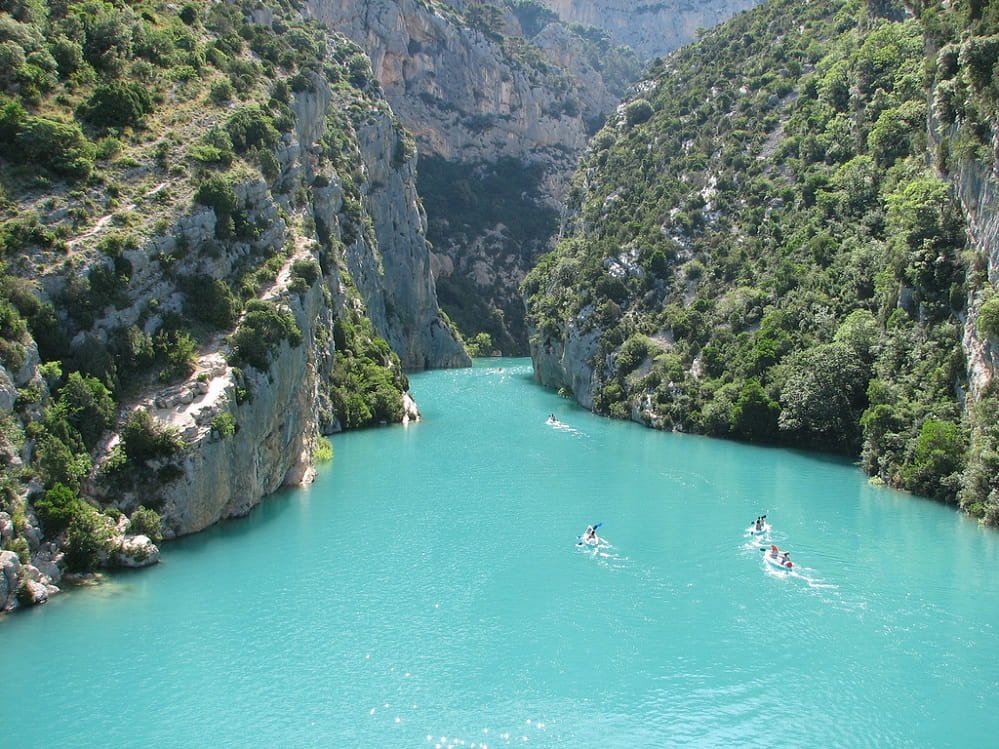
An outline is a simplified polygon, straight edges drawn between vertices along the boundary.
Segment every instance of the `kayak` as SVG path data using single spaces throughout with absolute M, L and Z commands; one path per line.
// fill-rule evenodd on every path
M 577 546 L 585 546 L 596 547 L 604 544 L 605 540 L 601 537 L 595 535 L 594 537 L 587 539 L 581 536 L 577 542 Z
M 759 529 L 756 528 L 755 524 L 753 524 L 747 528 L 747 532 L 751 535 L 756 536 L 761 536 L 769 533 L 771 529 L 771 525 L 768 523 L 763 523 Z
M 789 559 L 784 560 L 782 553 L 773 546 L 769 549 L 764 551 L 764 558 L 770 565 L 781 569 L 788 570 L 793 569 L 793 562 Z

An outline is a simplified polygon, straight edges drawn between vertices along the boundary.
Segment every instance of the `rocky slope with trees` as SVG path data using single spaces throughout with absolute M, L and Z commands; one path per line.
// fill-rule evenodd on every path
M 596 411 L 662 428 L 831 451 L 858 458 L 872 476 L 893 486 L 952 502 L 993 525 L 999 521 L 995 372 L 999 301 L 995 294 L 998 13 L 991 4 L 844 0 L 826 3 L 775 0 L 737 17 L 656 64 L 636 93 L 593 140 L 573 183 L 564 237 L 524 282 L 538 378 Z
M 0 366 L 0 479 L 1 609 L 43 601 L 66 573 L 86 573 L 101 566 L 150 563 L 158 557 L 154 543 L 244 513 L 280 485 L 307 482 L 313 461 L 330 451 L 324 434 L 343 429 L 415 417 L 404 369 L 467 365 L 463 344 L 437 306 L 423 209 L 416 193 L 414 143 L 382 96 L 365 53 L 349 39 L 314 24 L 290 6 L 254 2 L 123 5 L 97 0 L 60 4 L 15 0 L 0 5 Z

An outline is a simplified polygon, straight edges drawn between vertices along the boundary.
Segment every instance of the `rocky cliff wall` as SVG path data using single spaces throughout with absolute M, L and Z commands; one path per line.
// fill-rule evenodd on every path
M 540 0 L 538 1 L 555 11 L 565 22 L 589 25 L 604 29 L 617 43 L 629 46 L 645 59 L 661 56 L 696 39 L 698 30 L 710 28 L 738 13 L 759 4 L 760 0 Z
M 999 282 L 999 180 L 991 163 L 958 158 L 956 168 L 945 175 L 952 185 L 966 222 L 968 239 L 972 249 L 983 261 L 989 285 L 994 288 Z M 962 342 L 968 363 L 967 367 L 969 391 L 972 401 L 977 400 L 985 388 L 992 380 L 999 365 L 999 352 L 993 342 L 979 334 L 977 329 L 978 311 L 986 297 L 980 284 L 969 283 L 969 295 Z M 931 146 L 939 152 L 942 148 L 946 150 L 959 136 L 959 126 L 944 127 L 931 109 L 928 124 L 928 130 Z
M 468 336 L 486 329 L 506 353 L 526 353 L 523 310 L 516 287 L 538 255 L 548 248 L 568 179 L 589 134 L 614 106 L 640 69 L 633 56 L 592 43 L 551 18 L 518 15 L 513 3 L 497 0 L 481 3 L 429 3 L 418 0 L 309 0 L 305 7 L 315 19 L 355 40 L 370 56 L 373 74 L 398 117 L 413 134 L 422 160 L 420 194 L 432 213 L 428 233 L 434 245 L 437 282 L 445 308 Z M 543 225 L 541 232 L 521 227 Z
M 471 360 L 437 305 L 424 215 L 415 187 L 415 148 L 375 85 L 346 85 L 335 58 L 359 52 L 352 42 L 330 35 L 325 76 L 313 68 L 285 87 L 287 128 L 274 129 L 270 112 L 237 102 L 199 109 L 190 120 L 172 112 L 161 165 L 136 160 L 117 187 L 135 198 L 105 202 L 107 213 L 81 226 L 53 199 L 26 190 L 21 212 L 37 212 L 43 225 L 59 225 L 67 240 L 52 246 L 26 247 L 3 282 L 39 297 L 32 305 L 51 303 L 68 367 L 102 378 L 116 389 L 117 421 L 86 458 L 94 468 L 78 480 L 82 500 L 129 516 L 140 504 L 158 510 L 166 538 L 196 532 L 226 518 L 244 515 L 278 487 L 309 482 L 317 436 L 339 430 L 336 367 L 349 353 L 338 349 L 337 325 L 346 326 L 378 355 L 369 365 L 389 372 L 382 381 L 405 388 L 401 368 L 466 366 Z M 0 521 L 3 547 L 16 546 L 19 568 L 7 563 L 5 573 L 42 603 L 62 575 L 64 535 L 47 539 L 32 506 L 57 478 L 32 467 L 39 444 L 26 430 L 52 410 L 60 378 L 45 370 L 35 342 L 25 333 L 22 341 L 6 342 L 0 374 L 0 408 L 5 427 L 0 444 L 0 466 L 27 478 Z M 186 169 L 206 132 L 222 132 L 242 112 L 265 112 L 275 142 L 231 155 L 233 161 Z M 153 458 L 129 457 L 120 433 L 136 411 L 151 415 L 153 429 L 177 436 L 176 449 Z M 267 342 L 263 360 L 241 356 L 237 340 L 253 303 L 287 329 Z M 152 563 L 159 555 L 146 536 L 127 537 L 118 529 L 120 552 L 117 564 Z M 153 359 L 192 344 L 191 373 L 178 377 Z M 217 314 L 226 289 L 241 315 L 222 324 Z M 403 393 L 399 410 L 405 419 L 419 417 L 414 402 Z M 8 579 L 0 609 L 19 604 Z M 253 22 L 268 25 L 272 16 L 260 12 Z M 375 341 L 383 337 L 399 358 Z M 200 190 L 214 184 L 208 198 Z
M 499 35 L 486 28 L 471 26 L 466 19 L 446 6 L 411 0 L 368 0 L 359 3 L 348 0 L 309 0 L 305 7 L 315 19 L 355 40 L 370 56 L 373 73 L 398 117 L 416 137 L 421 152 L 472 163 L 495 160 L 504 155 L 530 159 L 545 159 L 566 167 L 572 164 L 563 152 L 575 153 L 585 144 L 586 130 L 582 117 L 565 114 L 564 101 L 578 91 L 565 71 L 525 55 L 518 57 L 505 48 Z M 516 22 L 509 13 L 502 14 L 502 30 L 511 31 Z M 598 90 L 595 94 L 605 101 L 608 95 Z
M 342 174 L 321 156 L 318 144 L 330 123 L 327 119 L 343 105 L 318 78 L 312 91 L 300 93 L 295 102 L 296 128 L 279 149 L 280 189 L 256 178 L 237 185 L 237 194 L 251 224 L 267 227 L 253 243 L 224 245 L 221 253 L 194 252 L 179 268 L 181 272 L 229 279 L 241 256 L 285 253 L 286 258 L 264 298 L 291 312 L 302 335 L 300 344 L 280 343 L 267 371 L 245 368 L 239 372 L 225 362 L 226 342 L 203 355 L 189 381 L 146 397 L 138 406 L 151 409 L 160 421 L 178 429 L 187 447 L 176 463 L 181 475 L 159 490 L 167 533 L 180 535 L 200 530 L 224 518 L 242 515 L 277 488 L 310 480 L 314 438 L 331 428 L 326 391 L 336 354 L 332 334 L 333 322 L 348 305 L 361 304 L 379 334 L 387 339 L 407 368 L 466 366 L 469 360 L 437 308 L 421 209 L 416 198 L 412 160 L 397 157 L 404 135 L 384 105 L 365 112 L 355 130 L 358 155 L 353 181 L 362 196 L 359 216 L 347 215 Z M 216 218 L 210 209 L 180 219 L 174 233 L 195 248 L 213 242 Z M 138 284 L 131 309 L 144 309 L 153 295 L 169 301 L 174 294 L 150 273 L 148 284 Z M 327 263 L 332 269 L 303 290 L 289 270 L 298 262 Z M 234 435 L 222 437 L 211 426 L 219 413 L 231 413 L 239 427 Z M 356 295 L 345 288 L 338 269 L 342 263 L 356 289 Z M 309 236 L 302 227 L 323 225 L 323 237 Z M 308 195 L 305 206 L 295 206 L 293 195 Z M 133 264 L 142 268 L 143 250 L 138 250 Z M 119 328 L 121 320 L 105 327 Z

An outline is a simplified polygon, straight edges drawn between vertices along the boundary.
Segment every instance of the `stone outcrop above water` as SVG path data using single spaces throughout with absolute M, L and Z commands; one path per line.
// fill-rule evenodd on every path
M 120 566 L 128 568 L 135 568 L 148 566 L 158 563 L 160 556 L 159 548 L 145 535 L 125 536 L 115 554 L 115 561 Z
M 593 409 L 593 369 L 590 362 L 596 353 L 601 331 L 593 328 L 584 332 L 576 320 L 567 323 L 563 330 L 551 335 L 540 334 L 532 339 L 531 355 L 535 379 L 544 386 L 570 392 L 583 407 Z

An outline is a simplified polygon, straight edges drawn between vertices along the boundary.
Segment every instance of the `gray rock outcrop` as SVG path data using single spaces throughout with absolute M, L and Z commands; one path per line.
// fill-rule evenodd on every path
M 146 535 L 138 535 L 134 536 L 125 536 L 115 554 L 115 560 L 118 565 L 129 568 L 135 568 L 148 566 L 158 563 L 160 556 L 159 548 Z
M 0 550 L 0 612 L 9 610 L 15 607 L 17 590 L 20 583 L 20 571 L 22 566 L 17 555 L 13 551 Z

